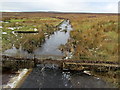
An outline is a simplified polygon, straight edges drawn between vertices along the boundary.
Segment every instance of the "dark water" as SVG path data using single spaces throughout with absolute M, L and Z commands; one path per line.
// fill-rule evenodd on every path
M 33 69 L 33 70 L 21 86 L 20 88 L 112 88 L 112 86 L 106 82 L 100 79 L 89 75 L 81 72 L 63 72 L 63 71 L 59 69 L 54 67 L 55 68 L 43 67 L 39 66 Z

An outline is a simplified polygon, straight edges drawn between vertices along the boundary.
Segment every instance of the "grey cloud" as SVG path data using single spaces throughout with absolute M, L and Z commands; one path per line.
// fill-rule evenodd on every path
M 9 10 L 10 11 L 56 11 L 71 12 L 104 12 L 108 13 L 111 12 L 115 12 L 117 11 L 117 7 L 115 7 L 114 8 L 113 3 L 115 3 L 116 6 L 117 2 L 86 2 L 82 2 L 82 0 L 42 0 L 38 2 L 33 1 L 35 2 L 30 1 L 32 2 L 4 2 L 2 3 L 2 7 L 1 11 Z

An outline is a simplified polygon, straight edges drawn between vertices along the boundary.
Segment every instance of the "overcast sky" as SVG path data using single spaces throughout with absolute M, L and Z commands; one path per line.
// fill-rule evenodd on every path
M 5 0 L 1 1 L 1 3 L 2 7 L 0 7 L 0 11 L 15 11 L 15 12 L 19 11 L 23 12 L 21 11 L 51 11 L 66 12 L 84 12 L 99 13 L 117 13 L 118 11 L 118 1 L 120 0 L 38 0 L 40 1 L 36 0 L 20 0 L 16 2 L 16 0 Z

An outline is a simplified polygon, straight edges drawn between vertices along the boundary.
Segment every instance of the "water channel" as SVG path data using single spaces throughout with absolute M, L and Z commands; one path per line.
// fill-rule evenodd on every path
M 39 65 L 37 65 L 37 67 L 33 69 L 33 70 L 30 74 L 25 80 L 20 87 L 21 88 L 109 88 L 114 87 L 111 84 L 104 81 L 99 78 L 95 77 L 94 77 L 83 72 L 74 72 L 66 71 L 66 72 L 59 69 L 57 66 L 53 65 L 47 65 L 45 66 L 41 64 Z M 53 33 L 55 34 L 52 35 L 48 38 L 46 38 L 45 43 L 40 47 L 35 50 L 33 54 L 37 56 L 52 55 L 52 56 L 54 55 L 63 56 L 64 52 L 63 54 L 58 48 L 61 44 L 66 44 L 70 36 L 69 37 L 69 33 L 72 29 L 69 20 L 65 21 L 59 26 L 60 30 Z M 19 54 L 29 55 L 26 51 L 21 50 L 21 51 L 17 49 L 14 46 L 13 48 L 8 50 L 4 52 L 4 54 L 8 55 L 14 55 L 19 52 Z M 67 32 L 63 31 L 66 30 L 67 30 Z M 32 55 L 29 56 L 33 57 L 32 56 Z
M 63 22 L 59 27 L 60 30 L 55 32 L 48 38 L 46 36 L 45 43 L 41 45 L 42 46 L 38 48 L 31 54 L 26 51 L 22 50 L 21 48 L 17 49 L 15 49 L 17 48 L 13 46 L 12 48 L 7 50 L 3 53 L 4 55 L 15 56 L 19 55 L 20 56 L 32 58 L 34 54 L 37 58 L 44 57 L 55 57 L 59 58 L 59 57 L 64 55 L 64 53 L 63 53 L 58 49 L 60 45 L 62 45 L 66 44 L 68 39 L 69 39 L 70 35 L 69 37 L 69 33 L 72 29 L 71 25 L 68 23 L 70 23 L 68 19 L 67 21 L 63 21 Z M 66 30 L 67 32 L 64 31 Z

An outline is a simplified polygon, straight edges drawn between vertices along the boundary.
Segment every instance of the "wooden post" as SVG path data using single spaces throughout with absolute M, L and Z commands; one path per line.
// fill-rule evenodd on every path
M 102 66 L 100 64 L 100 73 L 102 70 Z
M 109 66 L 109 72 L 111 68 Z
M 36 67 L 36 65 L 35 54 L 33 58 L 34 62 L 34 67 Z

